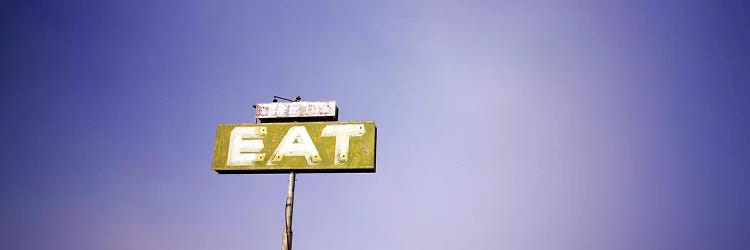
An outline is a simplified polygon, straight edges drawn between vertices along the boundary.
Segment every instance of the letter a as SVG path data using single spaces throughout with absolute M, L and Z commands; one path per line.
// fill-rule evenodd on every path
M 281 161 L 286 156 L 304 156 L 307 161 L 308 165 L 315 165 L 320 162 L 321 158 L 316 147 L 306 129 L 304 126 L 295 126 L 290 128 L 269 160 L 268 159 L 267 165 L 275 165 Z

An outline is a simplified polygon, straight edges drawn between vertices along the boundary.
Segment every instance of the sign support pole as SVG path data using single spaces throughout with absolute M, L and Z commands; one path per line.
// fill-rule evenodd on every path
M 292 217 L 293 211 L 294 191 L 296 179 L 296 175 L 295 172 L 290 172 L 289 177 L 288 195 L 286 200 L 285 209 L 285 226 L 282 237 L 282 250 L 292 250 Z

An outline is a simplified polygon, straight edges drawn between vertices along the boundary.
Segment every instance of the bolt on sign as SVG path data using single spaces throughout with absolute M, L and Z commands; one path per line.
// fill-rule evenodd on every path
M 245 124 L 223 124 L 218 126 L 212 168 L 220 174 L 243 173 L 247 174 L 261 173 L 318 172 L 375 172 L 376 128 L 374 121 L 363 121 L 359 122 L 312 122 Z

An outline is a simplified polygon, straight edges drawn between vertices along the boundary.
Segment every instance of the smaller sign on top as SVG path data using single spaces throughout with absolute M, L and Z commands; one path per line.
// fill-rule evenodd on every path
M 289 122 L 296 121 L 300 122 L 307 121 L 338 121 L 338 111 L 335 101 L 313 102 L 298 101 L 296 102 L 287 102 L 259 103 L 255 105 L 256 111 L 256 116 L 262 123 L 277 122 Z

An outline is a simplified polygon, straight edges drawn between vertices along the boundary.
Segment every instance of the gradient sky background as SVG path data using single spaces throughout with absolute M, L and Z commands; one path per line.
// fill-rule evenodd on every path
M 0 145 L 0 249 L 280 249 L 287 175 L 217 175 L 210 167 L 217 123 L 254 122 L 252 103 L 269 101 L 273 95 L 339 102 L 341 120 L 375 120 L 379 126 L 377 174 L 305 174 L 298 177 L 294 219 L 294 249 L 750 249 L 750 58 L 750 4 L 725 1 L 396 1 L 351 2 L 273 1 L 262 3 L 243 1 L 3 1 L 0 5 L 1 114 Z

